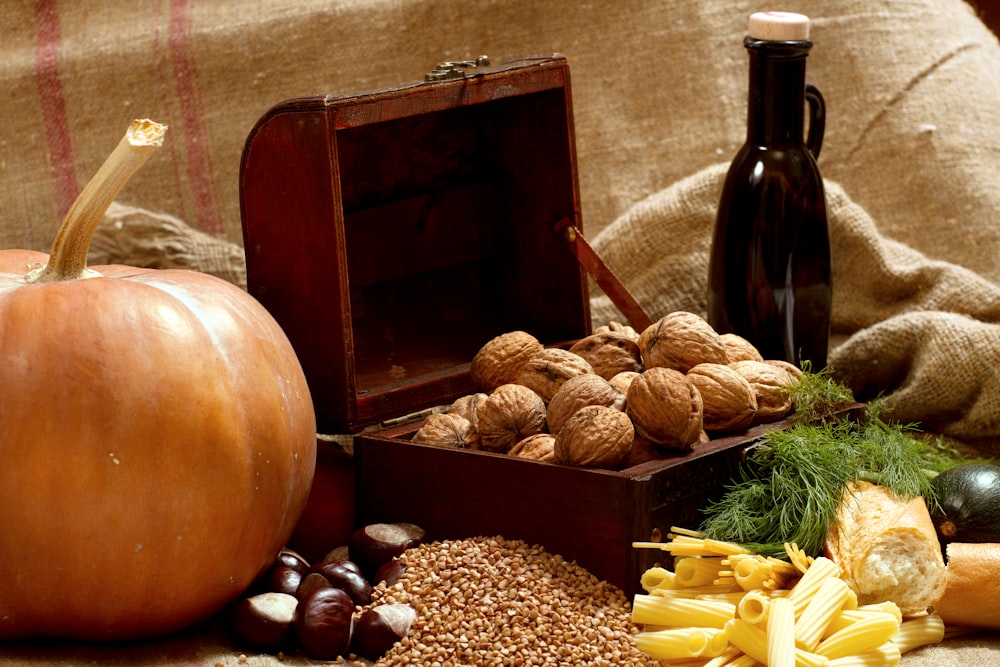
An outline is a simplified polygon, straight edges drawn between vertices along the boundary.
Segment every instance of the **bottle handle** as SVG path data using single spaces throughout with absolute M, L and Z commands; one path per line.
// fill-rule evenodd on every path
M 818 159 L 823 139 L 825 127 L 825 103 L 822 95 L 817 87 L 807 82 L 805 88 L 805 96 L 809 109 L 809 124 L 806 144 L 815 159 Z

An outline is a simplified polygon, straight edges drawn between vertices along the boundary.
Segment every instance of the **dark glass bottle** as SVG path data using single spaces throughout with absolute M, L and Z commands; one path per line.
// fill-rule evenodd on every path
M 828 348 L 832 291 L 830 247 L 824 189 L 816 158 L 820 152 L 825 122 L 825 105 L 819 90 L 805 81 L 806 58 L 811 47 L 806 19 L 805 35 L 793 32 L 793 40 L 755 37 L 754 15 L 744 44 L 750 57 L 747 138 L 731 164 L 721 195 L 710 255 L 708 303 L 708 319 L 719 333 L 734 332 L 750 340 L 766 359 L 782 359 L 799 365 L 807 359 L 815 372 L 825 367 Z M 806 102 L 809 114 L 808 138 L 803 137 Z

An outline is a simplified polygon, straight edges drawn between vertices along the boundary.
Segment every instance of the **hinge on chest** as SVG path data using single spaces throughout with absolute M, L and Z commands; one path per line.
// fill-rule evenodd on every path
M 482 55 L 474 60 L 458 61 L 447 61 L 438 63 L 434 69 L 424 75 L 425 81 L 438 81 L 464 78 L 469 75 L 469 70 L 475 69 L 481 67 L 486 67 L 490 65 L 490 58 L 486 55 Z

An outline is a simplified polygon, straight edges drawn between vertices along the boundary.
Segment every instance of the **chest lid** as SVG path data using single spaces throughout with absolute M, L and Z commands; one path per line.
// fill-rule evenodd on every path
M 586 274 L 563 237 L 567 224 L 581 230 L 569 71 L 565 58 L 557 55 L 518 60 L 498 66 L 439 66 L 425 81 L 352 96 L 314 96 L 287 100 L 270 109 L 250 131 L 241 161 L 240 192 L 249 290 L 281 324 L 300 358 L 313 396 L 320 433 L 358 432 L 365 426 L 448 402 L 473 390 L 467 368 L 477 349 L 493 336 L 520 328 L 549 344 L 580 338 L 590 332 Z

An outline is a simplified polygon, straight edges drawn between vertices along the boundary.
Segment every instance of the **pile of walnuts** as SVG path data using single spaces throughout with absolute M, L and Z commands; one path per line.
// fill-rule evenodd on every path
M 471 378 L 479 392 L 458 399 L 444 412 L 430 415 L 413 438 L 413 442 L 488 451 L 537 460 L 604 469 L 620 469 L 662 456 L 667 452 L 686 452 L 717 434 L 741 432 L 756 424 L 781 420 L 794 409 L 789 388 L 802 371 L 785 361 L 765 360 L 753 345 L 736 334 L 719 334 L 701 316 L 679 310 L 665 316 L 640 333 L 630 327 L 612 322 L 567 348 L 546 347 L 528 332 L 514 331 L 497 336 L 482 347 L 471 361 Z

